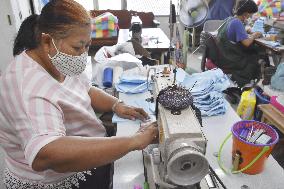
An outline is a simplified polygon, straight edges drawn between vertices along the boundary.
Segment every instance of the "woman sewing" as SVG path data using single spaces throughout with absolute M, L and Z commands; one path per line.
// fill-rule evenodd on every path
M 262 34 L 258 32 L 252 33 L 248 35 L 244 24 L 253 14 L 257 12 L 258 8 L 256 4 L 253 0 L 240 0 L 237 5 L 235 15 L 236 16 L 228 18 L 218 31 L 217 41 L 223 56 L 221 61 L 216 65 L 221 68 L 229 71 L 232 75 L 232 79 L 237 82 L 238 86 L 242 86 L 248 83 L 252 80 L 258 78 L 260 73 L 260 65 L 257 63 L 260 58 L 258 51 L 258 49 L 254 44 L 254 39 L 261 37 Z
M 5 159 L 6 165 L 4 176 L 4 181 L 6 188 L 49 189 L 97 188 L 102 189 L 112 188 L 111 181 L 111 163 L 131 151 L 143 149 L 155 139 L 158 133 L 156 123 L 147 124 L 132 136 L 122 137 L 106 137 L 105 129 L 97 118 L 94 111 L 106 112 L 113 111 L 123 118 L 146 120 L 148 115 L 142 109 L 127 106 L 116 98 L 106 94 L 102 90 L 92 87 L 82 72 L 85 68 L 88 49 L 91 37 L 90 17 L 84 8 L 73 0 L 51 0 L 42 10 L 41 14 L 28 17 L 22 24 L 16 37 L 13 50 L 15 58 L 0 78 L 0 143 L 4 150 L 6 155 Z

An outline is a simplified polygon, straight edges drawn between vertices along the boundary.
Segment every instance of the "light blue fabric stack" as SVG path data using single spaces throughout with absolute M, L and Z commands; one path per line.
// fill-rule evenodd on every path
M 117 91 L 120 92 L 130 94 L 142 93 L 146 91 L 147 89 L 147 77 L 135 74 L 127 74 L 123 73 L 120 78 L 120 82 L 115 86 Z
M 225 113 L 227 107 L 227 103 L 222 92 L 230 86 L 229 78 L 225 75 L 221 69 L 213 69 L 208 71 L 200 73 L 196 73 L 191 75 L 186 74 L 183 81 L 182 80 L 181 85 L 185 86 L 186 88 L 190 89 L 194 99 L 194 105 L 200 109 L 202 116 L 208 116 L 221 115 Z M 180 70 L 176 73 L 180 75 Z
M 264 20 L 262 19 L 257 19 L 254 23 L 252 28 L 252 32 L 259 32 L 263 34 L 265 33 L 264 28 Z

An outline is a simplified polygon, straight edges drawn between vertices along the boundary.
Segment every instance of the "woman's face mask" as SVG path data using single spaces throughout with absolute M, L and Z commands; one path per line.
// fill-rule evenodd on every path
M 87 52 L 82 53 L 81 55 L 77 56 L 70 55 L 59 51 L 55 44 L 53 39 L 52 38 L 52 42 L 57 52 L 52 58 L 48 53 L 48 56 L 50 59 L 52 63 L 60 73 L 66 76 L 74 76 L 79 75 L 85 70 L 87 61 L 87 56 L 88 56 Z

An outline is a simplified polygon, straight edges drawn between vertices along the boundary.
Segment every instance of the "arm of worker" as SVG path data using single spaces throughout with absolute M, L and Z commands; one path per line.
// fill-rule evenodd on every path
M 254 32 L 256 33 L 252 33 L 248 38 L 241 41 L 241 44 L 246 47 L 248 47 L 253 44 L 255 39 L 259 38 L 263 35 L 259 32 Z
M 91 99 L 91 104 L 95 111 L 100 112 L 108 112 L 113 111 L 120 117 L 132 120 L 139 119 L 143 121 L 147 120 L 149 117 L 147 113 L 141 108 L 140 108 L 129 106 L 122 102 L 119 102 L 118 99 L 108 94 L 102 90 L 98 88 L 94 87 L 91 87 L 89 91 L 89 95 Z
M 248 35 L 249 33 L 250 35 L 253 34 L 252 29 L 250 26 L 246 26 L 245 29 Z
M 136 133 L 132 136 L 126 137 L 96 137 L 98 138 L 90 137 L 64 136 L 49 143 L 42 148 L 37 154 L 32 164 L 32 168 L 36 171 L 44 171 L 48 169 L 51 169 L 57 172 L 63 173 L 64 172 L 76 172 L 88 170 L 97 167 L 110 163 L 120 158 L 129 152 L 135 150 L 140 150 L 144 149 L 147 145 L 151 143 L 157 138 L 158 132 L 157 127 L 157 123 L 153 122 L 142 128 Z

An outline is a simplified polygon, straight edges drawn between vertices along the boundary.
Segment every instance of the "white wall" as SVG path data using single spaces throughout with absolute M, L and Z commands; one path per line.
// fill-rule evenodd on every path
M 1 0 L 0 3 L 0 42 L 1 40 L 0 47 L 0 71 L 3 71 L 12 59 L 13 58 L 12 53 L 12 49 L 14 37 L 16 33 L 15 17 L 14 16 L 12 12 L 12 8 L 11 5 L 10 0 Z M 8 19 L 8 15 L 10 16 L 12 26 L 11 24 L 10 26 Z
M 12 54 L 13 42 L 20 25 L 25 18 L 31 14 L 30 3 L 29 5 L 29 0 L 0 0 L 0 54 L 0 72 L 1 72 L 5 69 L 12 59 L 13 58 Z M 9 23 L 8 19 L 8 15 L 10 17 L 11 23 Z
M 10 1 L 11 3 L 12 9 L 13 15 L 14 13 L 16 29 L 18 30 L 23 20 L 31 14 L 31 10 L 29 0 L 1 0 L 4 1 Z M 1 9 L 0 11 L 2 11 Z
M 74 0 L 77 2 L 81 4 L 85 9 L 89 11 L 89 10 L 93 10 L 94 8 L 94 2 L 91 0 Z
M 42 6 L 40 2 L 40 0 L 33 0 L 35 14 L 38 14 L 39 15 L 42 8 Z

